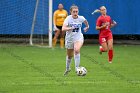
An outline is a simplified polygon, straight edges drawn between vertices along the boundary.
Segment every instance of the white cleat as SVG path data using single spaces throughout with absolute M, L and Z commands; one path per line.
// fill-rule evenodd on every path
M 70 68 L 68 71 L 67 69 L 64 73 L 64 76 L 68 75 L 68 74 L 71 70 Z
M 113 61 L 109 61 L 110 65 L 112 62 Z

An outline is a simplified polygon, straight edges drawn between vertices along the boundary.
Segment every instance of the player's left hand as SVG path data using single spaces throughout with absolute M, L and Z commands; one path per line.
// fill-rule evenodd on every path
M 85 33 L 86 32 L 87 32 L 89 28 L 90 27 L 86 27 L 83 29 Z
M 113 24 L 116 25 L 117 25 L 117 22 L 113 20 Z
M 113 19 L 113 24 L 117 25 L 116 24 L 118 23 L 114 20 Z
M 110 28 L 115 27 L 113 26 L 117 25 L 117 22 L 113 20 L 111 24 Z

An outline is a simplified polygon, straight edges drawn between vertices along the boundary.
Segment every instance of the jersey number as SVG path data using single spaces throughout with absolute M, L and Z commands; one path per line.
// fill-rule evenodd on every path
M 74 28 L 72 32 L 78 32 L 79 30 L 79 28 L 75 28 L 75 30 Z

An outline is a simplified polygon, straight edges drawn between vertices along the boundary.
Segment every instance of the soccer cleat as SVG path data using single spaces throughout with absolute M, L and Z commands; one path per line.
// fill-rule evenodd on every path
M 67 69 L 64 73 L 64 76 L 68 75 L 68 74 L 71 70 L 70 68 L 68 71 Z
M 102 51 L 100 50 L 102 50 L 102 46 L 99 46 L 99 54 L 102 55 Z
M 109 61 L 109 63 L 112 63 L 112 61 Z

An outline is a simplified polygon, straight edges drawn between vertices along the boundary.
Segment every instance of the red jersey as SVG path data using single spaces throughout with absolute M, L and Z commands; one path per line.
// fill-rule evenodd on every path
M 96 24 L 96 26 L 99 26 L 100 27 L 106 23 L 107 25 L 107 27 L 102 29 L 100 29 L 100 33 L 98 34 L 101 36 L 106 36 L 111 33 L 112 33 L 110 29 L 111 23 L 112 23 L 111 18 L 111 17 L 107 15 L 105 16 L 102 15 L 98 17 Z

